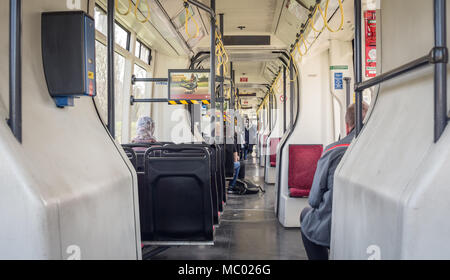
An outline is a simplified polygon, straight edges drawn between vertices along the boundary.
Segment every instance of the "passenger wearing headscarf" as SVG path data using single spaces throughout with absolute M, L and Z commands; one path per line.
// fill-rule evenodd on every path
M 145 116 L 138 119 L 137 126 L 136 136 L 132 141 L 132 143 L 153 143 L 157 142 L 155 137 L 153 136 L 155 128 L 154 122 L 151 117 Z

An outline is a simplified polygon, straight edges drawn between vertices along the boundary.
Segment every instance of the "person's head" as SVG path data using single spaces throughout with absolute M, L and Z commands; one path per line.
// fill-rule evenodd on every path
M 137 137 L 140 140 L 150 140 L 154 139 L 154 134 L 155 126 L 154 122 L 151 117 L 146 116 L 138 118 L 137 127 L 136 131 Z
M 348 133 L 354 129 L 356 124 L 356 105 L 354 102 L 353 104 L 349 106 L 346 113 L 345 120 L 346 124 L 347 132 Z M 369 108 L 369 105 L 365 102 L 363 100 L 362 107 L 362 111 L 363 119 L 364 119 Z

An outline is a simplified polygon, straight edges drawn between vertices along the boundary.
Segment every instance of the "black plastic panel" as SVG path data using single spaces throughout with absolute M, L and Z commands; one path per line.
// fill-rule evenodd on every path
M 243 45 L 270 45 L 271 43 L 271 37 L 269 36 L 224 36 L 224 45 L 232 46 Z
M 43 13 L 41 20 L 42 38 L 41 36 L 43 63 L 45 75 L 49 92 L 52 97 L 61 97 L 83 95 L 94 96 L 96 87 L 95 80 L 95 27 L 94 20 L 83 12 L 57 12 Z

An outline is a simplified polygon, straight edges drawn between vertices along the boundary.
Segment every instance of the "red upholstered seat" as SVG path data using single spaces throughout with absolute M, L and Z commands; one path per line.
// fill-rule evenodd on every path
M 290 145 L 289 150 L 289 166 L 288 183 L 290 195 L 292 197 L 305 197 L 309 196 L 318 162 L 322 154 L 323 150 L 323 145 Z
M 282 138 L 271 138 L 270 141 L 270 163 L 271 167 L 276 167 L 276 162 L 277 152 L 278 144 L 280 143 L 281 139 Z

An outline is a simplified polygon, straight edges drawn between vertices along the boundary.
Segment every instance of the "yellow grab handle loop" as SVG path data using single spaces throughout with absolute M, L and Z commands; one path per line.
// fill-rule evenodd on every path
M 223 52 L 224 56 L 225 54 L 224 69 L 224 73 L 227 74 L 228 72 L 227 63 L 229 62 L 229 58 L 228 54 L 225 49 L 222 41 L 220 41 Z
M 300 40 L 297 44 L 297 49 L 301 57 L 302 56 L 303 56 L 307 54 L 308 50 L 307 42 L 306 41 L 303 34 L 301 34 L 300 39 Z M 302 42 L 305 48 L 305 52 L 303 53 L 301 50 L 301 46 L 300 42 Z
M 138 19 L 141 23 L 145 23 L 149 21 L 150 19 L 150 7 L 149 0 L 146 0 L 147 10 L 147 16 L 144 20 L 140 20 L 137 14 L 138 12 L 138 8 L 141 0 L 137 0 L 136 3 L 136 5 L 134 11 L 137 21 Z
M 324 16 L 324 20 L 326 27 L 330 32 L 335 33 L 341 30 L 344 24 L 344 12 L 343 7 L 342 0 L 338 0 L 339 7 L 341 15 L 341 21 L 340 25 L 338 29 L 334 30 L 330 27 L 327 20 L 328 10 L 329 0 L 327 0 Z M 322 10 L 321 13 L 322 15 Z M 320 6 L 319 7 L 320 9 Z
M 118 4 L 118 0 L 115 0 L 115 4 L 116 12 L 121 15 L 124 16 L 126 16 L 131 12 L 132 8 L 132 4 L 131 0 L 128 0 L 128 4 L 129 4 L 128 10 L 124 13 L 120 11 Z
M 344 22 L 344 12 L 342 0 L 338 0 L 339 7 L 341 15 L 341 21 L 340 25 L 338 29 L 334 30 L 329 26 L 327 16 L 328 18 L 328 13 L 329 1 L 331 0 L 327 0 L 325 8 L 325 12 L 324 12 L 319 3 L 317 6 L 311 21 L 311 26 L 314 31 L 319 32 L 323 31 L 326 27 L 330 32 L 335 33 L 339 31 L 343 28 Z M 317 30 L 314 26 L 315 16 L 316 18 L 317 11 L 319 11 L 323 20 L 324 24 L 324 26 L 321 31 Z
M 314 31 L 319 33 L 323 31 L 326 28 L 325 23 L 321 30 L 316 29 L 314 24 L 317 13 L 319 10 L 320 9 L 321 11 L 320 4 L 318 4 L 315 9 L 313 15 L 311 19 L 311 27 Z M 322 17 L 323 19 L 323 14 Z
M 275 95 L 274 87 L 276 86 L 279 81 L 279 80 L 281 77 L 281 73 L 279 73 L 276 78 L 269 91 L 272 95 Z
M 218 63 L 217 70 L 219 73 L 220 69 L 220 68 L 223 64 L 224 68 L 224 74 L 227 74 L 228 72 L 227 64 L 229 60 L 229 57 L 225 49 L 219 33 L 218 34 L 217 29 L 215 33 L 217 41 L 219 42 L 216 45 L 216 54 L 218 57 L 219 65 Z
M 223 55 L 222 53 L 219 45 L 217 45 L 216 48 L 216 53 L 218 61 L 217 70 L 218 73 L 220 70 L 221 65 L 223 65 Z
M 191 13 L 190 13 L 188 4 L 187 0 L 185 0 L 185 9 L 186 13 L 185 22 L 185 31 L 188 37 L 188 39 L 196 38 L 198 37 L 200 32 L 199 30 L 199 26 L 197 22 Z M 188 30 L 188 25 L 189 19 L 194 22 L 194 23 L 196 27 L 196 34 L 193 36 L 191 36 Z

